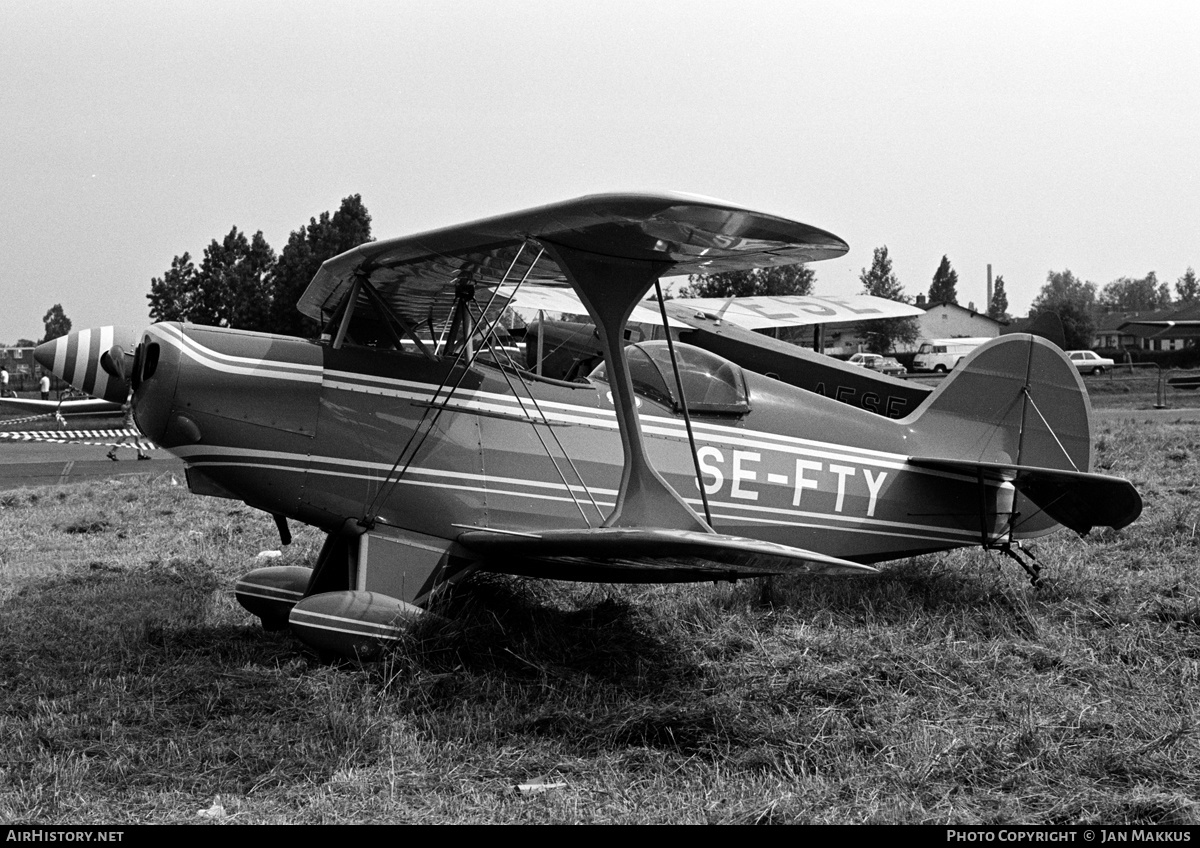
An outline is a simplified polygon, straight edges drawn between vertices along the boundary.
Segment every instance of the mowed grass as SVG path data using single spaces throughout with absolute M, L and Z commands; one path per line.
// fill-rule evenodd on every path
M 1145 497 L 1144 517 L 1123 532 L 1100 531 L 1085 539 L 1063 532 L 1037 543 L 1046 585 L 1035 591 L 1017 566 L 993 553 L 962 551 L 890 564 L 880 576 L 845 580 L 778 578 L 715 586 L 592 586 L 479 576 L 447 597 L 385 661 L 326 666 L 285 633 L 265 633 L 232 600 L 233 582 L 278 542 L 270 517 L 230 501 L 193 497 L 170 478 L 0 493 L 0 820 L 7 822 L 423 822 L 713 822 L 1196 823 L 1200 818 L 1200 760 L 1196 700 L 1200 677 L 1200 592 L 1196 465 L 1200 425 L 1099 428 L 1098 468 L 1133 480 Z M 307 563 L 321 539 L 305 529 L 281 561 Z M 544 791 L 519 792 L 514 785 L 539 780 Z

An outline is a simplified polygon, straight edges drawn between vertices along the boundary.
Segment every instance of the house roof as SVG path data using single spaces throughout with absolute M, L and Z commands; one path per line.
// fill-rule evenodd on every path
M 1168 338 L 1187 339 L 1200 338 L 1200 304 L 1191 304 L 1186 306 L 1141 313 L 1125 313 L 1117 327 L 1121 332 L 1130 334 L 1140 338 Z
M 1151 339 L 1155 338 L 1170 339 L 1200 339 L 1200 326 L 1174 326 L 1170 327 L 1150 326 L 1134 323 L 1130 323 L 1122 326 L 1121 333 L 1140 339 Z
M 1033 324 L 1035 319 L 1026 317 L 1014 319 L 1006 325 L 1005 325 L 1001 335 L 1015 333 L 1028 333 Z

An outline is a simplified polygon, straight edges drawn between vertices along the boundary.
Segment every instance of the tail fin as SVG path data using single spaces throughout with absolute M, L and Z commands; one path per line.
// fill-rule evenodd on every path
M 979 462 L 1005 463 L 1088 472 L 1092 461 L 1090 405 L 1078 372 L 1059 349 L 1040 337 L 1012 333 L 981 346 L 963 359 L 947 379 L 908 417 L 924 451 L 935 448 L 938 455 Z
M 909 462 L 991 480 L 1010 480 L 1020 495 L 1053 520 L 1084 534 L 1095 525 L 1122 527 L 1136 519 L 1141 510 L 1141 497 L 1126 480 L 1092 474 L 1091 405 L 1078 372 L 1058 347 L 1037 336 L 1012 333 L 975 349 L 908 419 L 914 450 Z M 1018 508 L 1029 522 L 1031 510 Z M 1042 529 L 1035 520 L 1028 530 Z

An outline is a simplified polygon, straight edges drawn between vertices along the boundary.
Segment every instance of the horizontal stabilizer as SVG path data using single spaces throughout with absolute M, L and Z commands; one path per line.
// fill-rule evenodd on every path
M 911 465 L 963 474 L 988 480 L 1004 480 L 1012 483 L 1014 488 L 1054 520 L 1083 535 L 1096 525 L 1121 529 L 1137 519 L 1142 509 L 1142 502 L 1139 494 L 1130 482 L 1121 478 L 1082 472 L 998 463 L 923 457 L 909 458 Z
M 871 567 L 808 550 L 737 536 L 655 528 L 609 528 L 604 528 L 517 533 L 482 530 L 466 531 L 456 541 L 491 560 L 481 565 L 485 569 L 566 579 L 596 579 L 600 573 L 610 580 L 641 581 L 673 581 L 727 579 L 796 572 L 818 575 L 843 575 L 875 573 Z

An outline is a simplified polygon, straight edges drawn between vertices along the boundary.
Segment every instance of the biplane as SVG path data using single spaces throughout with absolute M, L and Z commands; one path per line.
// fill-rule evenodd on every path
M 716 200 L 676 194 L 615 194 L 592 196 L 412 236 L 367 243 L 325 262 L 298 304 L 325 329 L 316 341 L 178 323 L 92 333 L 86 346 L 76 334 L 39 347 L 37 360 L 93 395 L 117 401 L 130 391 L 140 431 L 184 460 L 191 492 L 243 501 L 274 516 L 286 544 L 289 519 L 317 526 L 328 536 L 313 568 L 286 566 L 252 570 L 236 586 L 238 599 L 270 629 L 287 627 L 318 652 L 353 654 L 396 638 L 439 588 L 476 569 L 565 580 L 641 582 L 733 580 L 771 574 L 862 575 L 887 560 L 973 545 L 1007 552 L 1038 576 L 1019 544 L 1063 526 L 1084 534 L 1094 526 L 1124 527 L 1141 513 L 1141 497 L 1127 480 L 1092 473 L 1091 411 L 1080 378 L 1058 347 L 1033 335 L 1006 335 L 975 350 L 943 383 L 899 416 L 800 386 L 803 360 L 770 356 L 771 344 L 717 351 L 684 341 L 697 325 L 710 328 L 729 316 L 691 306 L 658 307 L 664 337 L 627 344 L 627 319 L 663 276 L 803 263 L 843 255 L 848 245 L 824 230 Z M 604 361 L 575 382 L 545 376 L 496 340 L 502 313 L 529 286 L 567 291 L 587 308 Z M 703 335 L 744 342 L 743 330 Z

